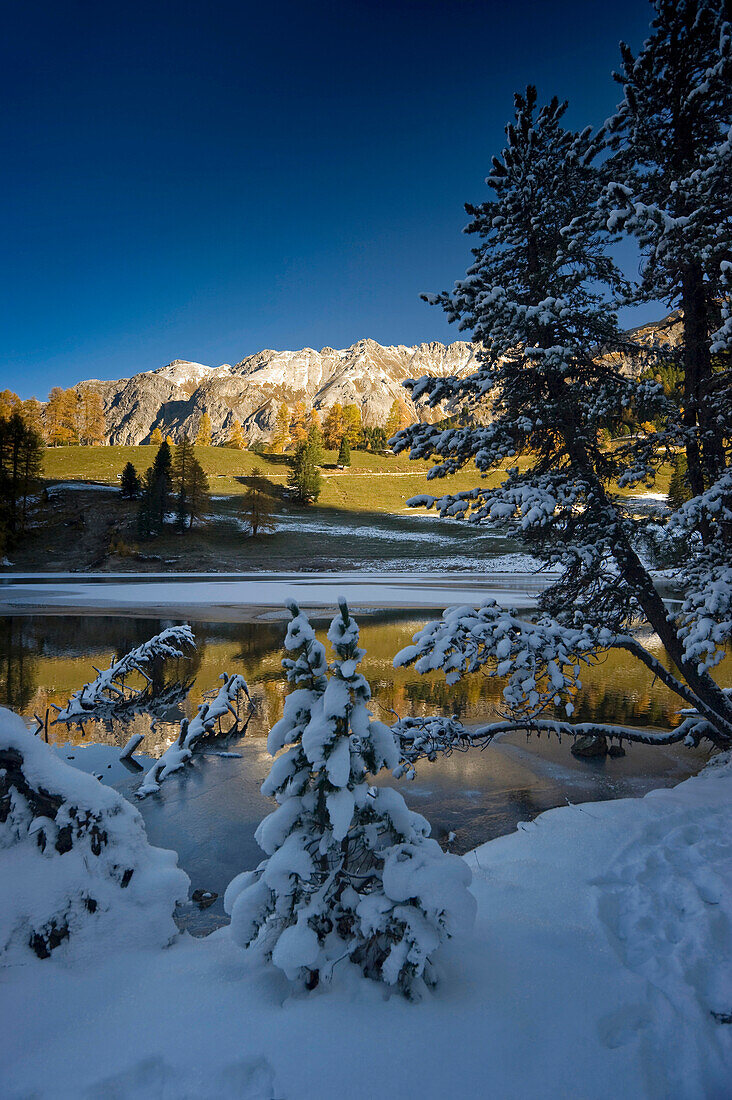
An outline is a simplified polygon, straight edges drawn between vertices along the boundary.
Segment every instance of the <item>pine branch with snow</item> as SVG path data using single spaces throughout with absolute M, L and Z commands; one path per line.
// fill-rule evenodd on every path
M 360 967 L 365 976 L 396 987 L 411 998 L 436 979 L 431 956 L 446 938 L 473 923 L 474 902 L 467 889 L 471 877 L 462 859 L 443 853 L 436 841 L 430 839 L 428 821 L 408 809 L 400 793 L 389 787 L 373 787 L 369 780 L 384 768 L 393 769 L 399 765 L 399 750 L 394 734 L 368 711 L 371 689 L 358 667 L 363 655 L 357 626 L 343 600 L 327 634 L 335 655 L 330 666 L 307 618 L 292 601 L 285 649 L 293 655 L 282 661 L 292 687 L 282 717 L 269 734 L 268 749 L 276 758 L 261 791 L 276 798 L 279 807 L 259 825 L 256 836 L 267 857 L 255 871 L 239 875 L 230 885 L 224 899 L 234 937 L 242 946 L 262 952 L 292 980 L 310 988 L 331 978 L 336 963 L 347 959 Z
M 515 116 L 506 129 L 507 143 L 487 178 L 491 198 L 467 209 L 473 217 L 466 230 L 480 239 L 466 277 L 434 299 L 461 328 L 472 330 L 479 367 L 470 375 L 407 381 L 414 401 L 446 402 L 458 410 L 452 425 L 414 424 L 390 441 L 395 450 L 434 462 L 428 477 L 437 480 L 472 465 L 483 480 L 472 489 L 412 499 L 411 506 L 436 507 L 443 516 L 496 527 L 516 538 L 558 576 L 540 595 L 540 623 L 511 622 L 494 608 L 456 609 L 422 632 L 413 658 L 419 668 L 444 668 L 449 680 L 494 661 L 493 674 L 508 676 L 506 721 L 536 729 L 550 706 L 571 706 L 577 668 L 593 661 L 604 646 L 621 645 L 655 671 L 700 716 L 692 736 L 705 736 L 721 747 L 732 745 L 732 701 L 710 674 L 730 636 L 729 430 L 729 356 L 699 375 L 693 402 L 681 410 L 652 374 L 669 357 L 662 347 L 645 348 L 620 332 L 610 303 L 630 291 L 607 254 L 608 233 L 599 216 L 607 180 L 593 162 L 604 139 L 566 130 L 561 123 L 567 106 L 555 100 L 540 108 L 532 87 L 516 98 Z M 640 518 L 624 491 L 638 484 L 652 485 L 657 471 L 680 443 L 692 449 L 695 441 L 708 451 L 707 478 L 674 524 L 665 517 Z M 687 595 L 680 614 L 670 616 L 643 556 L 651 548 L 669 554 L 678 547 L 684 523 L 684 567 L 678 574 Z M 718 169 L 722 135 L 710 115 L 702 171 L 724 188 Z M 647 624 L 658 634 L 678 674 L 656 660 L 639 640 L 639 628 Z M 720 216 L 725 198 L 709 199 L 717 220 L 717 244 L 730 255 L 730 218 Z M 703 431 L 697 417 L 703 395 L 711 415 Z M 630 354 L 641 369 L 632 376 L 620 367 Z M 714 339 L 711 312 L 701 330 L 704 342 Z M 674 21 L 674 4 L 659 0 L 664 19 Z M 609 449 L 601 444 L 607 431 L 621 438 Z M 706 20 L 714 0 L 697 0 Z M 693 110 L 705 118 L 703 97 L 696 98 Z M 678 6 L 685 18 L 695 5 L 688 0 Z M 646 71 L 649 80 L 662 80 L 661 70 Z M 492 472 L 501 477 L 496 487 L 485 480 Z M 718 47 L 726 59 L 729 43 Z

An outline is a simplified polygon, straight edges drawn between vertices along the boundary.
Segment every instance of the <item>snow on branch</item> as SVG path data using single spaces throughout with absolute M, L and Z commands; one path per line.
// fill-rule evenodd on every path
M 201 739 L 214 735 L 229 736 L 239 729 L 241 696 L 247 696 L 250 714 L 254 708 L 244 676 L 222 673 L 219 678 L 223 682 L 214 699 L 201 704 L 192 720 L 182 719 L 178 739 L 171 745 L 148 771 L 136 793 L 137 797 L 142 798 L 159 790 L 161 782 L 171 774 L 181 768 L 191 759 L 195 746 Z M 230 715 L 234 720 L 226 730 L 222 729 L 221 721 Z
M 153 662 L 184 658 L 195 648 L 195 638 L 189 625 L 185 624 L 167 628 L 110 665 L 108 669 L 98 672 L 97 678 L 74 693 L 63 708 L 56 707 L 58 713 L 54 723 L 82 723 L 85 719 L 137 705 L 151 697 L 152 678 L 149 674 Z M 126 682 L 129 677 L 136 673 L 143 677 L 145 684 L 139 688 L 133 687 Z
M 416 764 L 421 760 L 432 762 L 440 755 L 450 756 L 454 751 L 464 752 L 474 748 L 485 749 L 496 737 L 513 732 L 541 735 L 566 736 L 575 740 L 586 738 L 616 740 L 620 743 L 625 742 L 661 746 L 683 742 L 688 746 L 696 746 L 703 738 L 715 735 L 713 727 L 697 714 L 692 713 L 674 729 L 661 731 L 596 722 L 575 723 L 549 719 L 508 719 L 469 729 L 461 725 L 455 717 L 428 716 L 403 718 L 394 723 L 392 730 L 400 745 L 400 763 L 394 772 L 396 778 L 414 778 Z
M 427 624 L 394 659 L 395 668 L 412 664 L 419 674 L 441 669 L 450 685 L 460 680 L 465 674 L 481 671 L 490 676 L 508 678 L 502 694 L 506 705 L 505 720 L 468 731 L 455 717 L 401 718 L 392 727 L 400 742 L 399 775 L 413 776 L 415 761 L 476 746 L 485 747 L 497 734 L 513 731 L 624 740 L 659 745 L 683 741 L 690 746 L 705 737 L 719 744 L 717 716 L 696 693 L 642 646 L 636 637 L 585 624 L 569 628 L 546 616 L 535 623 L 521 619 L 515 611 L 503 609 L 493 600 L 485 600 L 480 607 L 460 606 L 447 609 L 441 619 Z M 691 706 L 684 721 L 675 729 L 663 732 L 616 726 L 606 722 L 572 723 L 543 715 L 563 703 L 568 718 L 574 713 L 574 698 L 582 686 L 580 670 L 599 661 L 601 649 L 625 649 L 639 659 L 671 690 Z
M 564 702 L 567 715 L 574 713 L 572 698 L 581 685 L 579 677 L 580 666 L 595 664 L 598 645 L 608 645 L 614 637 L 610 631 L 595 630 L 586 625 L 578 628 L 568 628 L 547 617 L 533 623 L 522 619 L 513 611 L 501 608 L 495 600 L 487 599 L 477 609 L 468 605 L 448 608 L 441 619 L 428 624 L 413 636 L 413 644 L 403 649 L 394 659 L 395 668 L 413 664 L 419 674 L 438 669 L 444 671 L 448 684 L 455 684 L 464 674 L 486 669 L 489 676 L 510 677 L 502 695 L 511 712 L 519 712 L 528 719 L 534 717 L 549 706 Z

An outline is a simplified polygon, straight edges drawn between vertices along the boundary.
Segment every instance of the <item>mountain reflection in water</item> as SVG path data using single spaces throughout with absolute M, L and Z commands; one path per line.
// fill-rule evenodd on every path
M 244 674 L 257 708 L 243 737 L 208 746 L 192 766 L 166 780 L 160 795 L 138 803 L 153 843 L 175 848 L 194 885 L 221 893 L 232 876 L 262 858 L 253 838 L 255 826 L 272 805 L 258 791 L 271 762 L 263 739 L 282 713 L 287 687 L 281 666 L 285 621 L 257 623 L 191 622 L 198 648 L 192 660 L 167 663 L 166 682 L 193 680 L 186 697 L 155 715 L 140 712 L 125 722 L 93 720 L 83 730 L 50 724 L 49 740 L 60 746 L 123 745 L 133 732 L 145 735 L 139 753 L 158 757 L 178 734 L 180 719 L 194 715 L 204 692 L 218 686 L 220 672 Z M 655 786 L 674 784 L 700 768 L 709 754 L 702 748 L 629 746 L 626 757 L 575 760 L 568 742 L 513 735 L 487 748 L 419 764 L 416 780 L 399 783 L 411 807 L 427 815 L 440 842 L 454 832 L 453 850 L 460 852 L 512 829 L 546 809 L 568 803 L 642 794 Z M 0 619 L 0 702 L 30 720 L 55 704 L 63 705 L 74 691 L 96 676 L 92 666 L 102 668 L 177 620 L 89 616 L 17 616 Z M 449 688 L 437 672 L 420 678 L 412 669 L 393 669 L 393 657 L 431 615 L 360 612 L 361 644 L 367 651 L 361 668 L 372 687 L 374 716 L 389 723 L 397 715 L 456 714 L 464 723 L 481 723 L 498 717 L 503 680 L 477 674 Z M 621 652 L 611 652 L 581 674 L 583 688 L 575 700 L 576 721 L 605 720 L 618 724 L 662 728 L 678 724 L 678 700 L 644 667 Z M 127 796 L 132 796 L 140 778 L 114 768 L 109 780 Z M 724 685 L 732 684 L 729 657 L 717 673 Z M 236 751 L 237 759 L 210 755 L 218 749 Z M 328 621 L 313 620 L 324 643 Z M 78 766 L 85 752 L 65 749 Z M 222 919 L 219 904 L 206 919 Z M 659 644 L 655 655 L 666 660 Z

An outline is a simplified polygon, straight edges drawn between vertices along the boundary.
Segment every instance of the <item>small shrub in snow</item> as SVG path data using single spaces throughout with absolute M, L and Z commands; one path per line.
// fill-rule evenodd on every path
M 267 857 L 255 871 L 238 876 L 227 888 L 225 903 L 235 940 L 244 947 L 256 946 L 289 977 L 311 988 L 330 977 L 337 961 L 350 958 L 367 976 L 397 987 L 409 997 L 418 993 L 421 983 L 434 984 L 431 956 L 446 937 L 473 924 L 475 902 L 468 890 L 471 873 L 462 859 L 442 852 L 423 817 L 410 811 L 397 790 L 371 787 L 368 777 L 399 764 L 399 751 L 394 734 L 383 723 L 373 720 L 367 706 L 372 691 L 358 668 L 364 651 L 358 647 L 358 628 L 343 600 L 327 634 L 336 655 L 330 666 L 307 618 L 292 601 L 288 606 L 292 616 L 284 646 L 291 655 L 282 662 L 293 688 L 286 701 L 283 717 L 269 733 L 268 750 L 277 757 L 261 791 L 277 800 L 279 807 L 260 824 L 256 836 Z
M 27 731 L 20 718 L 0 708 L 0 882 L 0 960 L 21 962 L 32 951 L 43 959 L 65 941 L 88 948 L 95 944 L 160 946 L 169 942 L 177 931 L 172 915 L 176 902 L 188 896 L 189 877 L 177 867 L 176 854 L 149 846 L 140 814 L 114 790 L 61 761 L 50 747 Z

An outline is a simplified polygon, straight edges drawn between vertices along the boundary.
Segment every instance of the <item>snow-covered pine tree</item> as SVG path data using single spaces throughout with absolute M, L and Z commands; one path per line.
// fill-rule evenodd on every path
M 429 476 L 439 478 L 473 462 L 482 475 L 516 461 L 500 486 L 413 500 L 412 505 L 437 505 L 442 514 L 501 524 L 561 573 L 541 598 L 544 619 L 532 624 L 491 604 L 475 612 L 457 609 L 419 633 L 397 663 L 417 662 L 418 669 L 443 667 L 452 679 L 484 667 L 511 678 L 504 694 L 509 712 L 507 721 L 485 729 L 484 738 L 499 729 L 524 728 L 579 734 L 589 732 L 552 716 L 552 707 L 563 703 L 571 716 L 579 663 L 595 660 L 601 647 L 624 648 L 644 663 L 695 712 L 678 729 L 655 735 L 599 723 L 593 733 L 658 743 L 707 737 L 722 747 L 732 743 L 732 701 L 710 675 L 732 630 L 728 580 L 710 588 L 697 576 L 682 614 L 672 618 L 635 548 L 639 524 L 615 487 L 650 481 L 663 457 L 659 444 L 665 433 L 643 430 L 644 422 L 675 420 L 677 408 L 657 383 L 627 377 L 607 352 L 642 354 L 621 332 L 604 296 L 622 283 L 607 255 L 595 212 L 602 182 L 592 163 L 597 147 L 588 130 L 576 135 L 560 125 L 565 108 L 555 100 L 537 111 L 535 88 L 516 98 L 516 118 L 507 128 L 508 144 L 486 180 L 495 197 L 468 209 L 473 219 L 467 230 L 482 237 L 471 268 L 452 292 L 434 297 L 479 346 L 480 369 L 466 378 L 426 378 L 406 383 L 415 397 L 461 409 L 456 427 L 416 424 L 402 431 L 392 443 L 396 451 L 411 448 L 411 457 L 439 459 Z M 720 530 L 729 529 L 732 512 L 721 488 L 716 494 L 678 511 L 676 525 L 704 520 Z M 637 628 L 646 622 L 658 633 L 678 673 L 659 662 L 640 641 Z M 598 445 L 599 429 L 618 427 L 631 413 L 636 432 L 610 451 Z M 490 401 L 492 420 L 483 426 L 468 413 Z
M 282 662 L 292 687 L 281 719 L 269 733 L 268 750 L 277 757 L 261 790 L 280 804 L 259 826 L 256 836 L 267 857 L 256 870 L 234 878 L 224 900 L 235 940 L 244 947 L 256 946 L 293 980 L 311 988 L 330 977 L 338 961 L 349 958 L 369 977 L 396 986 L 409 997 L 418 995 L 421 983 L 433 984 L 435 976 L 430 957 L 444 939 L 473 923 L 475 902 L 468 890 L 471 874 L 462 859 L 442 852 L 423 817 L 408 810 L 402 796 L 391 787 L 373 788 L 368 778 L 399 763 L 397 740 L 387 726 L 373 720 L 367 706 L 372 691 L 358 668 L 364 651 L 358 647 L 359 631 L 343 599 L 327 634 L 336 656 L 328 669 L 325 652 L 308 620 L 293 601 L 288 604 L 291 616 L 284 647 L 291 655 Z
M 732 388 L 729 359 L 720 360 L 718 355 L 732 348 L 732 248 L 732 6 L 728 0 L 655 0 L 651 33 L 637 57 L 621 42 L 622 71 L 614 76 L 625 92 L 616 114 L 605 123 L 606 142 L 612 152 L 603 169 L 609 182 L 603 205 L 611 231 L 622 229 L 636 236 L 643 253 L 640 282 L 630 288 L 629 302 L 660 300 L 682 310 L 683 339 L 678 348 L 667 351 L 669 360 L 677 359 L 683 378 L 682 415 L 676 438 L 668 440 L 686 448 L 688 482 L 693 495 L 700 494 L 726 472 L 725 443 L 732 429 Z

